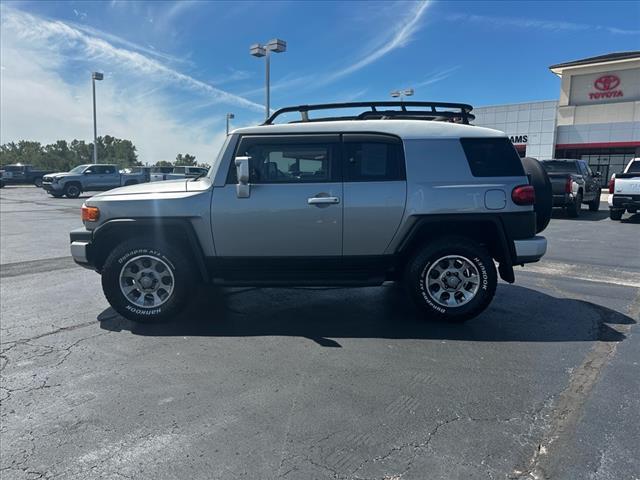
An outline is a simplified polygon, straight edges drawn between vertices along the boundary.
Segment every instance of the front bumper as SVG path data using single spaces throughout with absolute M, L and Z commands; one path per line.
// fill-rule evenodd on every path
M 50 192 L 61 192 L 63 189 L 61 184 L 57 183 L 43 182 L 42 187 L 45 191 Z
M 85 228 L 80 228 L 70 232 L 70 249 L 73 260 L 79 265 L 89 269 L 95 269 L 92 263 L 91 256 L 93 233 Z
M 516 259 L 515 263 L 518 264 L 530 263 L 538 261 L 546 253 L 547 247 L 547 241 L 545 237 L 541 236 L 536 236 L 528 239 L 518 240 L 514 240 L 516 255 Z

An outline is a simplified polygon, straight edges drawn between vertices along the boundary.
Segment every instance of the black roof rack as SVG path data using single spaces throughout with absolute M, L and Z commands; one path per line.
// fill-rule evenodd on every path
M 351 102 L 293 106 L 279 109 L 266 120 L 263 125 L 272 125 L 276 118 L 286 113 L 297 112 L 301 113 L 301 118 L 288 123 L 331 121 L 336 120 L 397 119 L 412 119 L 434 121 L 442 121 L 467 124 L 476 117 L 470 113 L 473 107 L 467 104 L 455 103 L 411 101 L 377 101 L 372 102 Z M 353 116 L 328 117 L 309 119 L 308 111 L 347 108 L 357 108 L 362 107 L 370 108 L 357 115 Z M 399 109 L 387 110 L 380 110 L 379 107 L 399 107 Z M 424 107 L 421 109 L 410 110 L 406 107 Z

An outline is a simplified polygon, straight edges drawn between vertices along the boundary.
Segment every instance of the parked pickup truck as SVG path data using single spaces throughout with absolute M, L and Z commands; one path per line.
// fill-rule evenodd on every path
M 586 161 L 571 159 L 552 159 L 541 162 L 547 173 L 552 185 L 553 199 L 553 207 L 563 207 L 570 217 L 576 217 L 580 214 L 582 203 L 588 204 L 590 211 L 598 211 L 600 203 L 600 172 L 593 173 Z
M 625 211 L 634 214 L 640 209 L 640 158 L 634 158 L 628 164 L 622 174 L 614 174 L 609 183 L 609 197 L 608 201 L 610 212 L 610 218 L 613 220 L 620 220 Z
M 2 180 L 0 184 L 2 186 L 10 184 L 33 184 L 39 188 L 42 184 L 43 176 L 51 172 L 36 169 L 31 165 L 15 164 L 7 165 L 2 169 Z
M 193 178 L 206 175 L 209 169 L 202 167 L 181 166 L 177 167 L 173 167 L 169 172 L 164 171 L 156 172 L 151 172 L 150 181 L 157 181 L 172 180 L 188 178 Z
M 82 192 L 89 191 L 106 191 L 117 187 L 133 185 L 148 181 L 145 173 L 143 172 L 129 174 L 120 172 L 117 165 L 109 164 L 87 164 L 77 166 L 68 172 L 48 174 L 43 177 L 42 187 L 52 196 L 58 198 L 65 196 L 68 198 L 77 198 Z

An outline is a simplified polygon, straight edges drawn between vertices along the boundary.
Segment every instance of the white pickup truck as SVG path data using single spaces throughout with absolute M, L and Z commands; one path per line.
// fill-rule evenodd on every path
M 608 203 L 610 211 L 610 218 L 613 220 L 620 220 L 625 211 L 634 214 L 640 209 L 640 158 L 634 158 L 628 164 L 622 173 L 612 175 L 609 185 L 609 196 Z
M 178 166 L 167 172 L 165 171 L 151 173 L 150 178 L 151 182 L 159 181 L 201 177 L 207 174 L 208 170 L 207 168 L 187 166 Z

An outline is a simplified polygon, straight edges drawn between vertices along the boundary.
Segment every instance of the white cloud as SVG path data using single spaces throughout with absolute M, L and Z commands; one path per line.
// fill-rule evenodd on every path
M 415 87 L 422 87 L 426 86 L 442 81 L 450 76 L 461 67 L 460 65 L 448 68 L 429 74 L 426 78 L 419 82 L 412 85 Z
M 175 107 L 173 99 L 165 95 L 167 85 L 184 87 L 192 97 L 209 98 L 215 97 L 218 102 L 233 103 L 237 106 L 250 105 L 248 112 L 262 111 L 262 106 L 221 91 L 204 83 L 163 66 L 158 62 L 132 51 L 115 48 L 107 42 L 88 35 L 60 22 L 49 22 L 12 11 L 13 18 L 8 21 L 3 8 L 3 31 L 0 44 L 2 67 L 0 74 L 0 143 L 28 139 L 49 143 L 59 139 L 77 139 L 92 140 L 91 86 L 88 67 L 77 59 L 84 56 L 119 64 L 122 75 L 135 65 L 141 72 L 151 72 L 157 81 L 151 81 L 131 75 L 125 76 L 112 75 L 99 84 L 97 90 L 98 133 L 131 139 L 138 148 L 139 159 L 144 162 L 154 163 L 159 160 L 172 160 L 177 153 L 192 153 L 202 162 L 212 162 L 224 138 L 224 119 L 222 115 L 209 116 L 203 120 L 194 120 Z M 15 29 L 31 18 L 35 21 L 26 33 Z M 223 92 L 216 97 L 211 92 Z
M 362 57 L 351 65 L 335 72 L 327 76 L 321 83 L 326 84 L 357 71 L 376 61 L 384 56 L 397 49 L 405 46 L 411 41 L 414 34 L 418 29 L 422 18 L 430 2 L 427 0 L 416 3 L 404 18 L 396 24 L 395 28 L 392 28 L 393 34 L 390 38 L 385 34 L 381 35 L 373 44 L 373 48 Z M 386 33 L 386 28 L 380 30 Z
M 634 30 L 624 29 L 602 25 L 592 25 L 562 21 L 521 18 L 498 17 L 464 14 L 455 14 L 447 17 L 447 20 L 457 22 L 464 21 L 500 27 L 505 27 L 526 28 L 550 31 L 605 31 L 612 34 L 619 35 L 640 35 L 640 30 Z

